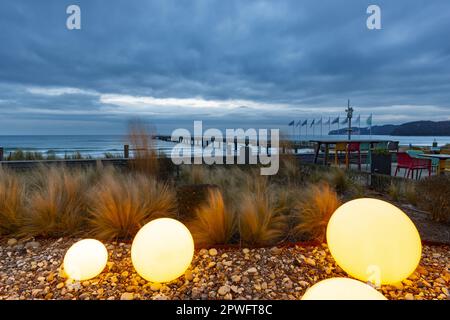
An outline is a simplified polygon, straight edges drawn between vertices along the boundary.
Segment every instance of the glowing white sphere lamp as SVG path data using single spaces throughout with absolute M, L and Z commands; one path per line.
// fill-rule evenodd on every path
M 69 248 L 64 257 L 63 266 L 65 274 L 71 279 L 79 281 L 87 280 L 95 277 L 101 273 L 107 264 L 108 257 L 108 253 L 106 248 L 100 241 L 92 239 L 85 239 L 75 243 Z
M 387 300 L 383 295 L 372 287 L 360 281 L 347 278 L 330 278 L 317 283 L 308 289 L 303 296 L 301 300 Z
M 148 223 L 139 230 L 133 241 L 131 251 L 131 257 L 134 268 L 140 276 L 148 281 L 155 282 L 169 282 L 184 274 L 192 260 L 194 252 L 194 242 L 191 234 L 185 225 L 176 220 L 168 218 L 159 218 Z
M 378 284 L 393 284 L 401 282 L 414 272 L 420 261 L 422 248 L 420 236 L 415 226 L 406 214 L 392 204 L 377 199 L 363 198 L 350 201 L 339 207 L 332 216 L 327 227 L 327 240 L 329 249 L 337 264 L 351 276 L 364 282 L 369 281 Z

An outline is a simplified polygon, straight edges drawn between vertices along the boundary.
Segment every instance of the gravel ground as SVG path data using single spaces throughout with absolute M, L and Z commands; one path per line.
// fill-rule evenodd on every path
M 138 276 L 132 266 L 130 256 L 130 243 L 106 243 L 110 256 L 108 265 L 98 277 L 89 281 L 75 282 L 65 279 L 59 269 L 67 247 L 79 239 L 62 238 L 58 240 L 22 241 L 17 243 L 14 239 L 0 239 L 0 299 L 106 299 L 110 300 L 151 299 L 300 299 L 308 287 L 321 280 L 327 278 L 347 275 L 334 262 L 326 246 L 297 246 L 254 249 L 203 249 L 196 252 L 190 269 L 179 279 L 167 284 L 149 283 Z M 422 262 L 420 266 L 410 278 L 395 286 L 384 286 L 380 289 L 388 299 L 450 299 L 450 246 L 424 246 Z

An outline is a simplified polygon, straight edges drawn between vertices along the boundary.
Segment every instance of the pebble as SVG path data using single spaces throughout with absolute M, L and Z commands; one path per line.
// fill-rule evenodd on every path
M 39 242 L 35 241 L 31 241 L 25 244 L 25 249 L 37 249 L 41 246 Z
M 129 292 L 126 292 L 122 294 L 120 298 L 120 300 L 133 300 L 134 298 L 134 294 Z
M 18 241 L 16 241 L 18 240 L 14 238 L 10 238 L 7 242 L 7 245 L 11 247 L 12 246 L 16 245 Z
M 218 291 L 219 294 L 223 296 L 224 295 L 230 292 L 230 287 L 226 285 L 225 286 L 221 286 Z
M 247 273 L 251 274 L 255 274 L 258 273 L 258 269 L 257 271 L 256 267 L 252 267 L 248 269 L 247 272 Z
M 307 264 L 311 266 L 316 266 L 316 263 L 314 259 L 310 258 L 305 258 L 304 260 L 306 264 Z
M 150 288 L 151 288 L 152 291 L 159 291 L 161 288 L 161 284 L 159 283 L 152 283 Z
M 130 257 L 130 244 L 110 242 L 106 244 L 111 253 L 107 269 L 95 278 L 81 282 L 66 278 L 61 267 L 66 250 L 76 239 L 61 238 L 58 242 L 46 239 L 40 240 L 40 249 L 18 252 L 14 247 L 23 245 L 34 241 L 24 241 L 13 246 L 0 246 L 0 291 L 3 299 L 110 299 L 156 299 L 160 300 L 171 299 L 294 299 L 298 300 L 308 288 L 322 279 L 346 276 L 345 272 L 337 266 L 326 246 L 316 246 L 276 247 L 237 250 L 229 249 L 226 254 L 215 248 L 196 251 L 191 265 L 182 277 L 167 284 L 151 283 L 141 278 L 134 269 Z M 388 286 L 382 285 L 380 290 L 389 299 L 423 300 L 434 299 L 449 300 L 450 274 L 448 268 L 450 261 L 450 247 L 424 245 L 421 263 L 413 275 L 398 284 Z
M 185 273 L 185 279 L 189 281 L 192 281 L 194 278 L 193 273 L 189 270 L 188 269 Z
M 405 296 L 405 300 L 415 300 L 414 295 L 410 293 L 407 293 Z

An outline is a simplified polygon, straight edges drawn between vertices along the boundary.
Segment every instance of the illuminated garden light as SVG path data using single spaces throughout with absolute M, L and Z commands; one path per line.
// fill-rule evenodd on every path
M 387 300 L 383 295 L 372 287 L 362 282 L 353 279 L 345 278 L 330 278 L 317 283 L 308 289 L 303 296 L 301 300 Z
M 108 258 L 108 253 L 106 248 L 100 241 L 92 239 L 85 239 L 75 243 L 69 248 L 64 257 L 63 266 L 65 274 L 71 279 L 79 281 L 86 280 L 93 278 L 100 274 L 106 266 Z
M 133 265 L 139 275 L 148 281 L 157 282 L 169 282 L 184 274 L 192 260 L 194 252 L 194 242 L 191 234 L 187 228 L 180 222 L 176 220 L 168 218 L 159 218 L 148 223 L 139 230 L 133 241 L 131 251 L 131 257 Z
M 339 266 L 350 275 L 365 282 L 369 281 L 378 284 L 395 284 L 401 282 L 414 272 L 420 261 L 422 248 L 419 234 L 415 226 L 406 214 L 396 207 L 384 201 L 374 199 L 364 198 L 350 201 L 338 208 L 332 216 L 327 227 L 327 240 L 330 252 Z

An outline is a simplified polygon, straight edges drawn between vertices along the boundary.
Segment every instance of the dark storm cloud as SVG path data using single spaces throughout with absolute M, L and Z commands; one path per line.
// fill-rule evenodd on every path
M 30 129 L 41 127 L 45 120 L 64 131 L 64 121 L 73 121 L 92 130 L 105 128 L 104 123 L 114 123 L 140 114 L 161 123 L 174 123 L 178 120 L 202 119 L 219 122 L 281 125 L 291 118 L 327 116 L 342 113 L 347 98 L 351 98 L 362 114 L 375 113 L 380 122 L 400 122 L 424 118 L 438 120 L 450 119 L 450 44 L 447 36 L 450 25 L 448 1 L 375 1 L 382 9 L 382 31 L 369 31 L 366 27 L 368 1 L 202 1 L 113 1 L 9 0 L 0 2 L 0 133 L 9 133 L 21 121 L 28 121 Z M 79 4 L 82 11 L 82 31 L 66 30 L 66 7 L 71 4 Z

